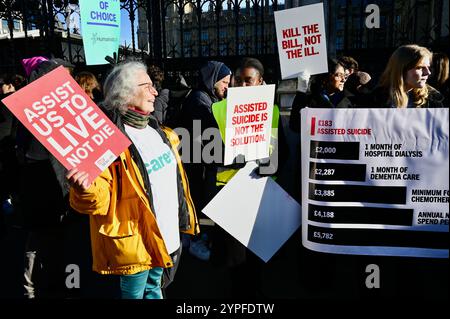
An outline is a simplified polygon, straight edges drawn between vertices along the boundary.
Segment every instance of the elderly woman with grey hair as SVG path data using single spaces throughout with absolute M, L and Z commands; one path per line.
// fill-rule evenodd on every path
M 77 212 L 90 214 L 91 240 L 93 259 L 93 270 L 101 274 L 120 276 L 120 285 L 121 297 L 127 299 L 159 299 L 163 298 L 161 286 L 166 287 L 173 278 L 179 258 L 181 248 L 179 231 L 197 235 L 199 229 L 196 214 L 189 191 L 187 180 L 177 149 L 178 137 L 174 132 L 166 128 L 161 128 L 156 120 L 151 114 L 157 92 L 147 72 L 146 66 L 140 62 L 132 61 L 116 65 L 106 79 L 104 85 L 105 98 L 103 106 L 107 114 L 120 130 L 128 136 L 132 143 L 101 175 L 91 182 L 87 173 L 73 169 L 66 175 L 71 186 L 70 195 L 70 204 Z

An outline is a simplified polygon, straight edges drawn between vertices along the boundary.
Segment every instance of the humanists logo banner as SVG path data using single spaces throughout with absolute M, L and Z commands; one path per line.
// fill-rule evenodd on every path
M 114 52 L 118 52 L 120 37 L 120 1 L 116 0 L 103 1 L 93 0 L 80 0 L 81 29 L 86 60 L 86 65 L 98 65 L 107 63 L 105 56 L 113 56 Z

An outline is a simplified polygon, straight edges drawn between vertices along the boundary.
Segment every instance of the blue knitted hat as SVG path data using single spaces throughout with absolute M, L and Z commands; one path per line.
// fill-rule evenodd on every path
M 231 75 L 231 70 L 224 64 L 223 63 L 218 73 L 217 77 L 217 81 L 219 81 L 225 77 L 229 75 Z

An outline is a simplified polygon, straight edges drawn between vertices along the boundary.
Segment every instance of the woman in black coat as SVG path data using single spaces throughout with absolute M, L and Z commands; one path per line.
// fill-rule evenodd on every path
M 301 109 L 306 107 L 317 108 L 348 108 L 352 106 L 352 104 L 349 97 L 353 96 L 349 93 L 344 91 L 344 85 L 347 79 L 344 67 L 341 63 L 334 59 L 328 59 L 328 72 L 314 76 L 311 80 L 310 88 L 310 92 L 305 93 L 301 92 L 297 92 L 292 105 L 289 123 L 290 128 L 295 132 L 300 132 L 300 113 Z

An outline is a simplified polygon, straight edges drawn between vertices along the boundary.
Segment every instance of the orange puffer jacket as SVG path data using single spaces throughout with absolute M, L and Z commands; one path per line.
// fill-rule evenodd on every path
M 101 274 L 134 274 L 155 267 L 172 267 L 172 261 L 167 251 L 154 214 L 151 209 L 145 189 L 144 182 L 137 165 L 131 156 L 129 148 L 121 154 L 119 158 L 97 177 L 86 191 L 78 192 L 72 187 L 70 191 L 70 204 L 77 212 L 90 214 L 91 243 L 93 258 L 93 270 Z M 189 229 L 184 232 L 196 235 L 199 231 L 197 218 L 190 194 L 187 179 L 179 156 L 176 147 L 179 142 L 177 136 L 170 130 L 164 129 L 176 157 L 184 191 L 184 197 L 189 213 Z

